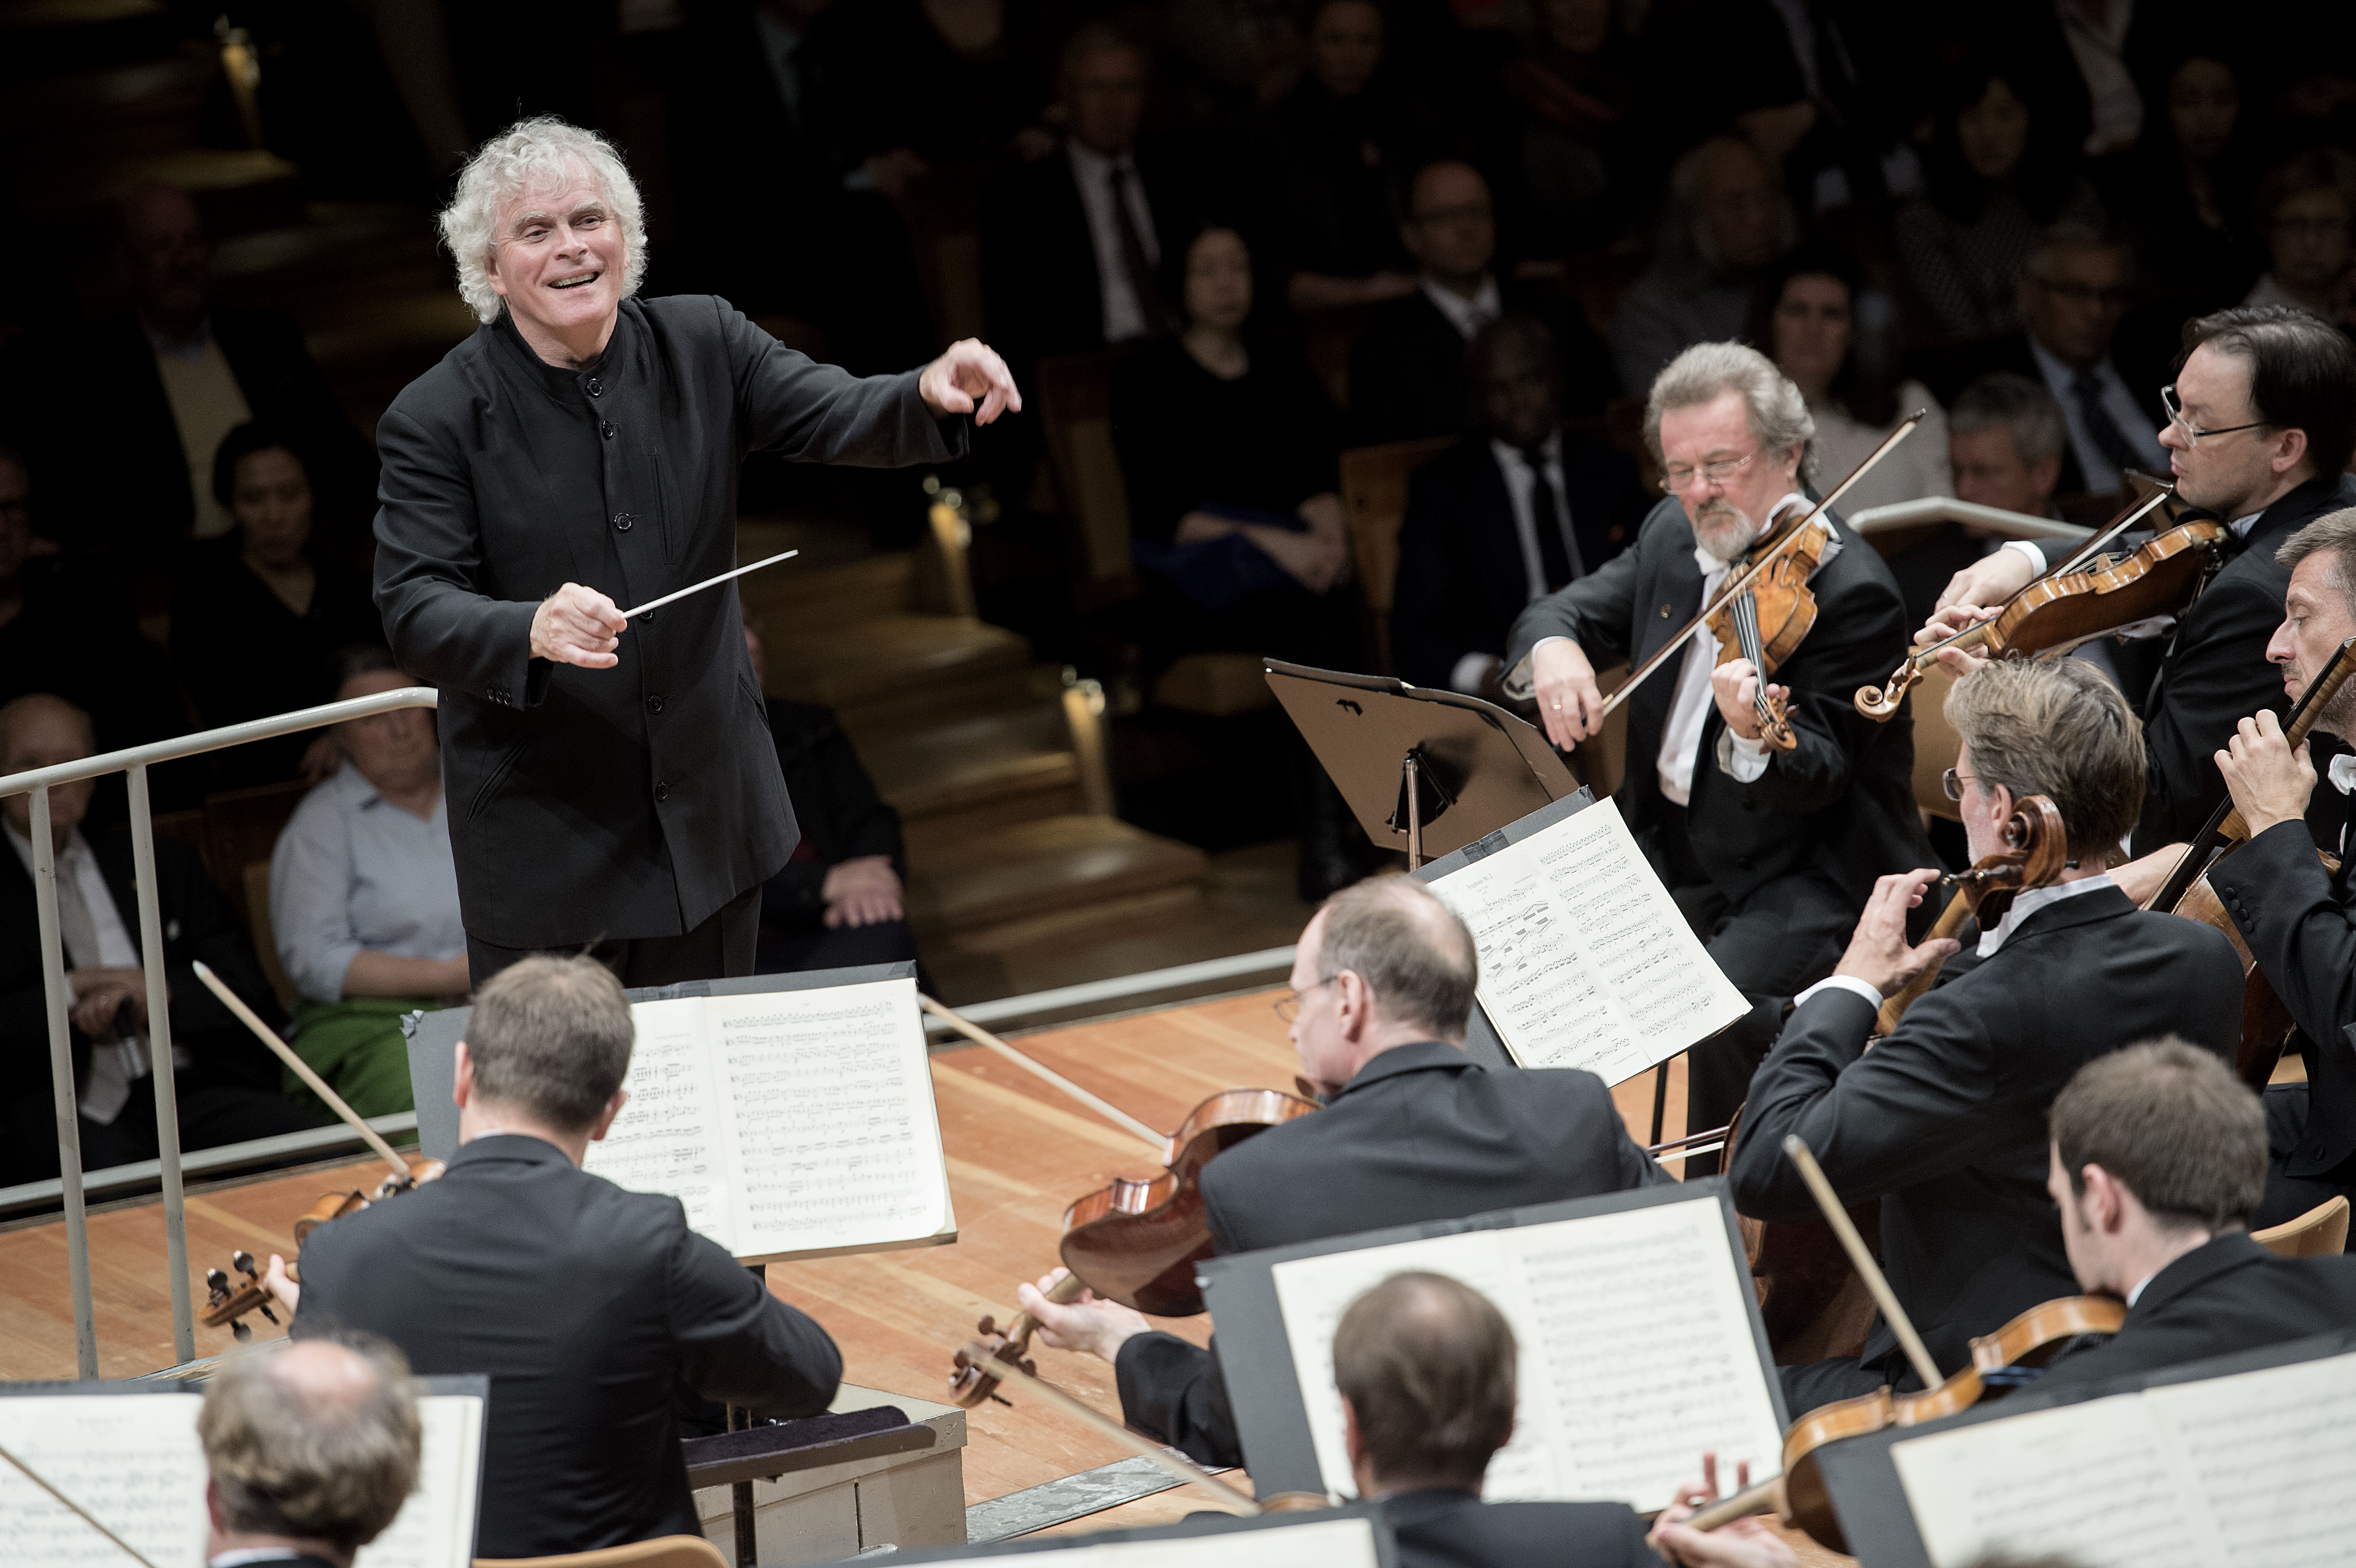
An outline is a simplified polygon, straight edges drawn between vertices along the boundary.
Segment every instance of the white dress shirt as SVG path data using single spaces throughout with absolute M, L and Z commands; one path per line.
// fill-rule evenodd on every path
M 1494 277 L 1485 273 L 1475 294 L 1470 300 L 1442 286 L 1425 274 L 1419 281 L 1420 292 L 1468 342 L 1484 326 L 1503 314 L 1500 295 Z
M 1506 488 L 1525 572 L 1526 603 L 1537 601 L 1558 585 L 1547 583 L 1532 501 L 1537 474 L 1523 451 L 1494 438 L 1489 443 Z M 1560 434 L 1548 436 L 1539 448 L 1540 464 L 1559 502 L 1558 523 L 1573 581 L 1586 573 L 1576 539 L 1561 467 Z M 1497 656 L 1475 650 L 1462 656 L 1451 671 L 1451 688 L 1468 695 L 1481 695 L 1482 683 Z
M 2123 481 L 2119 471 L 2089 437 L 2072 385 L 2079 372 L 2050 353 L 2032 335 L 2029 343 L 2041 379 L 2063 412 L 2072 445 L 2089 493 L 2120 489 Z M 2153 473 L 2168 472 L 2168 454 L 2158 443 L 2153 411 L 2139 404 L 2107 356 L 2093 372 L 2102 384 L 2102 406 Z
M 2086 13 L 2082 0 L 2055 0 L 2055 9 L 2068 45 L 2089 94 L 2093 125 L 2082 150 L 2090 155 L 2132 144 L 2140 136 L 2146 109 L 2132 73 L 2123 57 L 2123 47 L 2134 20 L 2135 0 L 2105 0 L 2104 19 L 2098 24 Z
M 63 955 L 68 971 L 80 968 L 138 968 L 142 962 L 91 849 L 77 827 L 70 833 L 65 846 L 54 859 L 59 884 L 71 883 L 91 916 L 97 941 L 96 952 L 83 952 L 68 945 Z M 112 1044 L 93 1044 L 80 1107 L 82 1117 L 97 1125 L 112 1125 L 128 1102 L 133 1082 L 149 1075 L 148 1049 L 144 1032 Z M 34 874 L 34 845 L 8 824 L 5 834 L 30 879 Z
M 1105 342 L 1113 343 L 1145 337 L 1151 329 L 1143 306 L 1133 289 L 1123 258 L 1114 206 L 1112 178 L 1116 169 L 1126 169 L 1127 208 L 1149 265 L 1160 262 L 1160 251 L 1151 208 L 1141 178 L 1130 155 L 1109 156 L 1085 146 L 1076 139 L 1066 139 L 1066 147 L 1087 219 L 1098 276 Z

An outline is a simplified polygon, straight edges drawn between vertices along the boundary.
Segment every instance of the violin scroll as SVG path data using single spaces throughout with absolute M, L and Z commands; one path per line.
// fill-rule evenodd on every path
M 208 1303 L 202 1320 L 206 1328 L 230 1326 L 238 1343 L 252 1339 L 252 1328 L 241 1320 L 244 1316 L 256 1311 L 274 1326 L 279 1322 L 270 1305 L 272 1299 L 252 1253 L 240 1249 L 231 1254 L 231 1268 L 244 1278 L 233 1281 L 231 1275 L 218 1267 L 207 1270 Z
M 1910 656 L 1882 687 L 1863 686 L 1854 694 L 1853 704 L 1859 714 L 1878 722 L 1886 722 L 1894 717 L 1906 694 L 1923 678 L 1923 670 Z
M 1026 1312 L 1017 1314 L 1001 1332 L 992 1316 L 985 1315 L 977 1323 L 978 1347 L 994 1358 L 1020 1368 L 1026 1375 L 1036 1376 L 1036 1364 L 1025 1354 L 1038 1321 Z M 964 1348 L 953 1353 L 952 1403 L 969 1410 L 991 1401 L 1012 1403 L 996 1392 L 1002 1380 L 981 1364 Z M 1059 1305 L 1068 1304 L 1088 1288 L 1076 1274 L 1068 1274 L 1046 1293 L 1048 1301 Z

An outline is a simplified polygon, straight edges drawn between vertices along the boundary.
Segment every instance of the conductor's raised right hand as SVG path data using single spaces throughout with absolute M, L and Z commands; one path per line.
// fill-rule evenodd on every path
M 1565 637 L 1543 641 L 1530 655 L 1534 691 L 1546 732 L 1554 743 L 1566 751 L 1600 731 L 1603 721 L 1603 699 L 1591 665 L 1575 640 Z
M 609 668 L 619 663 L 616 648 L 627 623 L 611 599 L 595 590 L 569 581 L 541 603 L 534 615 L 530 630 L 530 656 L 585 668 Z

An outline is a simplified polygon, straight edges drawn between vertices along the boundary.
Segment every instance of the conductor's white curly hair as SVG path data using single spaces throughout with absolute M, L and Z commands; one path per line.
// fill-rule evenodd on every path
M 626 261 L 622 298 L 637 293 L 648 262 L 642 199 L 619 154 L 604 137 L 550 115 L 522 120 L 484 144 L 460 173 L 453 200 L 438 218 L 442 235 L 455 260 L 460 293 L 483 323 L 496 321 L 504 302 L 490 282 L 488 261 L 498 240 L 500 213 L 510 202 L 535 190 L 560 190 L 584 167 L 596 182 L 624 236 Z

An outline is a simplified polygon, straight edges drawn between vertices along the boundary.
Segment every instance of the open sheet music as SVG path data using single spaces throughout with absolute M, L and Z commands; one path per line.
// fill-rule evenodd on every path
M 955 1231 L 922 1027 L 911 979 L 895 979 L 828 987 L 638 1002 L 632 1008 L 637 1037 L 625 1088 L 630 1098 L 605 1140 L 590 1144 L 584 1168 L 629 1189 L 680 1197 L 690 1225 L 745 1262 L 950 1240 Z
M 1668 1059 L 1740 1017 L 1750 1006 L 1713 963 L 1645 859 L 1612 801 L 1605 799 L 1428 884 L 1472 929 L 1480 955 L 1480 1005 L 1515 1061 L 1526 1067 L 1582 1067 L 1613 1084 Z
M 2346 1486 L 2356 1470 L 2356 1353 L 2113 1396 L 1965 1426 L 1892 1445 L 1891 1457 L 1924 1545 L 1935 1568 L 1960 1568 L 1989 1551 L 2065 1555 L 2088 1568 L 2302 1568 L 2356 1561 L 2356 1541 L 2346 1525 Z
M 1725 1211 L 1714 1196 L 1508 1229 L 1481 1231 L 1278 1262 L 1270 1269 L 1325 1488 L 1344 1496 L 1354 1489 L 1330 1356 L 1333 1336 L 1352 1299 L 1396 1273 L 1421 1269 L 1448 1275 L 1482 1292 L 1510 1321 L 1519 1348 L 1517 1422 L 1512 1440 L 1492 1463 L 1484 1490 L 1491 1499 L 1622 1499 L 1641 1512 L 1665 1507 L 1678 1484 L 1696 1476 L 1703 1450 L 1715 1450 L 1725 1475 L 1747 1461 L 1754 1482 L 1779 1473 L 1782 1433 L 1750 1315 L 1751 1280 L 1729 1237 Z
M 207 1471 L 196 1425 L 202 1400 L 183 1392 L 154 1394 L 33 1395 L 0 1399 L 0 1423 L 9 1452 L 161 1568 L 203 1568 L 208 1534 Z M 482 1397 L 428 1393 L 418 1399 L 423 1433 L 420 1484 L 385 1534 L 357 1556 L 356 1568 L 467 1568 L 472 1560 L 481 1447 Z M 124 1568 L 129 1560 L 108 1541 L 12 1467 L 0 1462 L 0 1562 L 52 1568 Z

